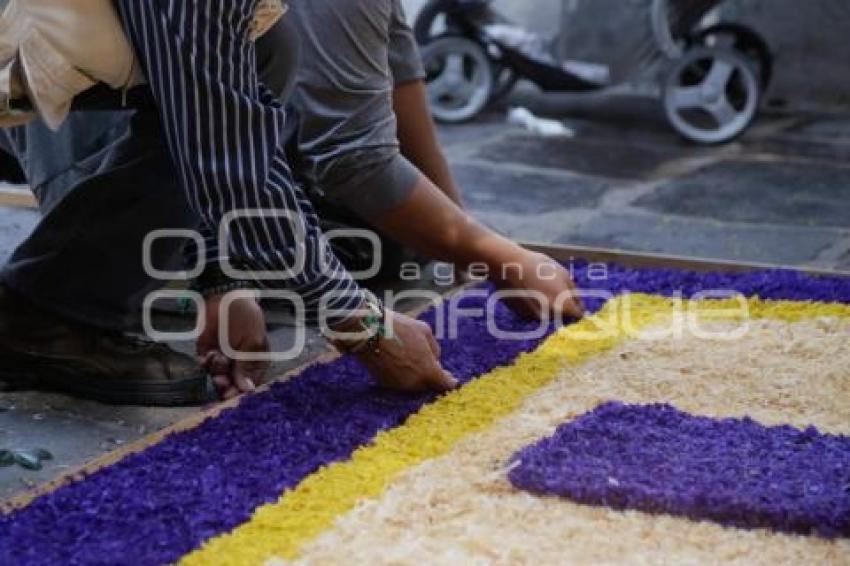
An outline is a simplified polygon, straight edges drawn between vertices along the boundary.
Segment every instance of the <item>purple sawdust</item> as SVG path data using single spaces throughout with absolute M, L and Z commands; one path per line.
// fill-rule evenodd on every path
M 756 297 L 766 300 L 781 300 L 807 302 L 850 303 L 850 278 L 834 276 L 813 276 L 791 270 L 777 270 L 735 273 L 710 272 L 706 273 L 663 269 L 633 269 L 616 265 L 606 265 L 604 280 L 593 280 L 589 275 L 587 266 L 581 262 L 576 270 L 576 279 L 580 288 L 606 291 L 616 295 L 626 292 L 672 296 L 678 294 L 687 299 L 705 291 L 738 293 L 747 297 Z M 589 310 L 596 311 L 605 303 L 603 299 L 590 299 L 586 301 Z
M 0 564 L 171 563 L 212 537 L 225 533 L 249 519 L 256 506 L 275 501 L 282 493 L 325 464 L 346 459 L 358 447 L 370 442 L 379 431 L 398 426 L 435 397 L 398 395 L 376 389 L 362 368 L 350 358 L 312 369 L 293 380 L 246 399 L 239 408 L 231 410 L 193 430 L 174 435 L 155 446 L 36 501 L 25 509 L 0 518 Z M 689 273 L 666 270 L 635 270 L 611 266 L 606 281 L 590 281 L 586 266 L 579 266 L 575 275 L 582 287 L 609 290 L 615 294 L 628 291 L 669 295 L 681 291 L 686 297 L 705 289 L 728 289 L 768 299 L 813 300 L 850 303 L 850 279 L 811 277 L 787 271 L 738 275 Z M 541 340 L 505 341 L 489 336 L 484 318 L 459 317 L 459 340 L 441 340 L 443 364 L 464 383 L 500 366 L 511 363 L 520 353 L 534 350 Z M 506 331 L 531 330 L 537 325 L 523 321 L 500 305 L 495 316 L 499 328 Z M 463 298 L 461 308 L 471 310 L 484 308 L 486 297 L 470 296 Z M 598 310 L 602 300 L 588 301 L 590 310 Z M 436 316 L 433 312 L 423 318 L 432 324 Z
M 158 445 L 46 497 L 42 497 L 24 510 L 0 519 L 0 564 L 85 564 L 101 562 L 143 564 L 170 564 L 208 539 L 228 531 L 249 519 L 255 507 L 275 501 L 282 493 L 325 464 L 347 458 L 356 448 L 369 442 L 379 431 L 396 427 L 432 399 L 434 395 L 408 396 L 377 389 L 358 363 L 350 358 L 309 370 L 292 381 L 274 386 L 269 392 L 246 398 L 238 409 L 231 410 L 193 430 L 170 437 Z M 464 383 L 512 360 L 520 353 L 533 350 L 540 341 L 503 342 L 489 336 L 483 319 L 462 319 L 457 322 L 464 340 L 442 341 L 444 366 Z M 495 314 L 500 328 L 515 330 L 535 327 L 500 306 Z M 460 301 L 465 309 L 482 309 L 486 299 L 473 297 Z
M 554 435 L 522 450 L 514 458 L 518 465 L 508 474 L 515 487 L 535 493 L 562 496 L 580 503 L 684 516 L 697 520 L 712 520 L 725 525 L 748 528 L 766 528 L 791 533 L 820 535 L 829 538 L 850 536 L 850 437 L 822 435 L 814 427 L 802 431 L 789 426 L 767 428 L 749 419 L 715 419 L 691 416 L 667 405 L 633 406 L 610 402 L 569 424 L 561 426 Z

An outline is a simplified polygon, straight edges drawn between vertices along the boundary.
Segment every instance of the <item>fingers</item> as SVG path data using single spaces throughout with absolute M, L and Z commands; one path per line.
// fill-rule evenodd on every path
M 401 340 L 396 341 L 388 340 L 378 354 L 364 353 L 361 359 L 380 385 L 398 391 L 409 393 L 422 393 L 430 391 L 442 393 L 455 389 L 458 385 L 457 380 L 449 373 L 443 369 L 439 361 L 440 347 L 431 329 L 427 324 L 404 317 L 399 317 L 396 329 Z
M 439 392 L 446 392 L 455 389 L 458 385 L 458 381 L 448 372 L 443 369 L 440 362 L 441 348 L 434 335 L 430 326 L 423 322 L 417 320 L 417 325 L 432 355 L 430 362 L 430 367 L 429 374 L 426 380 L 426 385 L 427 389 Z
M 231 367 L 232 363 L 230 359 L 225 356 L 221 353 L 216 351 L 210 351 L 205 357 L 203 366 L 212 376 L 225 375 L 229 375 L 231 371 Z
M 256 391 L 256 384 L 262 376 L 257 374 L 257 370 L 252 367 L 252 364 L 244 362 L 236 362 L 234 366 L 233 379 L 235 385 L 240 392 L 249 393 Z
M 582 319 L 585 315 L 585 308 L 580 298 L 573 292 L 571 297 L 562 303 L 563 305 L 563 309 L 561 313 L 558 313 L 563 317 L 568 317 L 574 319 Z
M 221 396 L 226 400 L 245 393 L 252 393 L 256 391 L 258 383 L 262 382 L 266 369 L 266 364 L 256 362 L 238 361 L 234 362 L 219 352 L 209 352 L 203 359 L 203 365 L 213 378 L 214 383 Z
M 429 346 L 435 358 L 439 359 L 441 356 L 441 348 L 429 326 L 426 335 Z
M 576 284 L 568 270 L 559 265 L 562 278 L 562 286 L 561 294 L 556 299 L 556 303 L 560 311 L 554 314 L 575 319 L 580 319 L 584 317 L 585 313 L 584 307 Z M 549 261 L 555 262 L 550 259 Z
M 196 354 L 200 356 L 204 356 L 208 354 L 212 351 L 220 349 L 218 342 L 218 337 L 216 332 L 217 326 L 209 323 L 209 321 L 206 321 L 202 333 L 198 338 L 196 342 Z
M 436 354 L 431 359 L 429 365 L 429 370 L 425 380 L 426 389 L 441 393 L 447 392 L 457 388 L 459 382 L 448 372 L 444 370 Z M 436 341 L 429 329 L 427 334 L 436 345 Z
M 569 302 L 567 302 L 568 308 L 568 314 L 577 319 L 580 319 L 584 317 L 586 313 L 584 305 L 577 286 L 572 278 L 567 273 L 567 282 L 570 294 Z
M 222 395 L 222 400 L 227 401 L 234 399 L 241 396 L 243 394 L 240 390 L 235 387 L 231 387 L 225 391 Z
M 585 307 L 578 286 L 569 274 L 567 272 L 567 278 L 568 286 L 572 294 L 571 298 L 577 319 L 585 316 L 586 312 Z
M 242 393 L 239 389 L 234 386 L 230 378 L 224 374 L 213 378 L 214 383 L 221 399 L 224 400 L 229 400 L 241 395 Z
M 217 392 L 222 399 L 229 399 L 228 394 L 233 387 L 230 376 L 231 366 L 231 361 L 218 351 L 208 351 L 201 361 L 201 365 L 211 376 Z
M 448 372 L 442 369 L 440 369 L 432 385 L 431 389 L 438 392 L 447 392 L 456 389 L 459 385 L 458 380 Z
M 243 374 L 232 377 L 221 375 L 213 378 L 213 382 L 217 390 L 223 399 L 227 400 L 233 397 L 256 392 L 257 390 L 257 383 L 261 383 L 259 379 L 247 377 Z

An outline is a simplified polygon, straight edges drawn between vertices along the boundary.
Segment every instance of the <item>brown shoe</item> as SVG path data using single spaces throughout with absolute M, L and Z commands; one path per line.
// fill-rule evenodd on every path
M 198 405 L 217 400 L 214 386 L 206 371 L 192 357 L 175 351 L 166 346 L 116 332 L 110 332 L 61 319 L 29 304 L 27 300 L 16 296 L 0 285 L 0 385 L 5 384 L 7 390 L 37 390 L 54 391 L 116 405 L 163 406 Z

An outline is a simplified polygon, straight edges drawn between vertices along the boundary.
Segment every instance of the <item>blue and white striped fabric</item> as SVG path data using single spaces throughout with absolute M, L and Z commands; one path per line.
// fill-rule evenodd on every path
M 316 215 L 302 190 L 294 183 L 283 153 L 284 109 L 259 82 L 253 42 L 250 38 L 251 25 L 257 0 L 117 0 L 121 15 L 161 114 L 169 149 L 192 207 L 200 215 L 208 244 L 206 261 L 216 261 L 226 258 L 246 270 L 279 274 L 275 281 L 258 281 L 263 287 L 282 288 L 298 293 L 305 303 L 308 319 L 314 318 L 323 300 L 329 310 L 346 310 L 360 305 L 362 292 L 323 239 Z M 226 251 L 215 245 L 221 223 L 233 214 L 247 214 L 227 223 L 231 226 Z

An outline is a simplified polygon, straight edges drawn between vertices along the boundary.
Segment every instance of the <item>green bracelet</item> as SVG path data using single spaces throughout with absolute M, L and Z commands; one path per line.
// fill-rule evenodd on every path
M 358 354 L 366 352 L 373 354 L 380 354 L 380 343 L 381 339 L 390 339 L 390 333 L 386 321 L 386 311 L 382 303 L 373 294 L 369 293 L 367 297 L 366 307 L 370 312 L 359 321 L 363 331 L 369 335 L 368 338 L 352 347 L 344 348 L 345 353 Z M 400 337 L 394 336 L 391 338 L 396 342 L 401 343 Z

